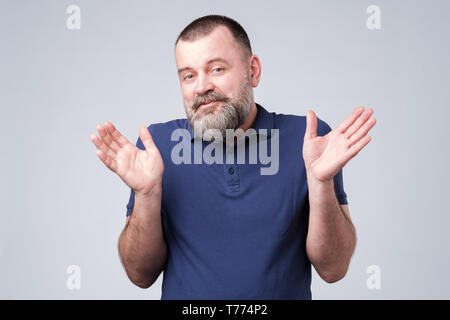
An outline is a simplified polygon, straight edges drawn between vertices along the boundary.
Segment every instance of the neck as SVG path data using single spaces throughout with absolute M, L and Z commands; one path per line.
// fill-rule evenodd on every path
M 258 111 L 255 103 L 254 100 L 251 104 L 250 109 L 250 111 L 245 121 L 238 129 L 242 129 L 244 132 L 252 126 L 256 118 L 257 113 Z M 228 144 L 232 144 L 236 143 L 237 139 L 237 136 L 234 136 L 234 139 L 231 141 L 227 141 L 226 136 L 225 138 L 225 142 Z
M 257 113 L 257 109 L 256 105 L 254 101 L 253 100 L 250 107 L 250 111 L 244 123 L 239 128 L 243 130 L 244 132 L 251 127 L 253 123 L 256 118 Z

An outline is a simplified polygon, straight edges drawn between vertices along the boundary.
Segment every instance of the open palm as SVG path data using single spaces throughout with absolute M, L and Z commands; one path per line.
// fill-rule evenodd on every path
M 114 172 L 132 189 L 137 193 L 147 194 L 156 184 L 161 183 L 164 169 L 163 161 L 159 151 L 146 127 L 141 127 L 139 131 L 139 136 L 145 147 L 145 150 L 141 150 L 127 140 L 115 127 L 111 122 L 105 122 L 104 127 L 99 125 L 97 127 L 100 138 L 94 134 L 91 135 L 91 140 L 97 148 L 96 154 L 99 158 L 108 168 Z
M 306 117 L 307 122 L 303 146 L 303 156 L 307 173 L 317 180 L 323 182 L 331 179 L 344 167 L 347 162 L 357 154 L 366 145 L 370 142 L 371 138 L 367 134 L 376 122 L 375 118 L 369 118 L 373 113 L 372 109 L 364 110 L 364 107 L 358 107 L 336 128 L 324 136 L 317 136 L 317 118 L 315 114 L 312 110 L 308 111 Z

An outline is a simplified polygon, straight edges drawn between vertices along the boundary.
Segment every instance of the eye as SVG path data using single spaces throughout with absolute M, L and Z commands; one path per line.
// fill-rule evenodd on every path
M 188 80 L 192 79 L 193 75 L 191 74 L 186 74 L 188 75 L 184 76 L 183 80 L 184 78 L 184 80 Z
M 219 72 L 225 69 L 222 67 L 217 67 L 213 69 L 214 71 L 219 70 L 216 72 Z

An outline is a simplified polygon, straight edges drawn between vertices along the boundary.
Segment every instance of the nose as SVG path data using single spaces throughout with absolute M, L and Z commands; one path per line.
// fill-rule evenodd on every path
M 213 83 L 208 76 L 204 75 L 198 75 L 197 80 L 197 85 L 195 90 L 195 94 L 198 95 L 202 95 L 209 91 L 214 91 L 214 85 Z

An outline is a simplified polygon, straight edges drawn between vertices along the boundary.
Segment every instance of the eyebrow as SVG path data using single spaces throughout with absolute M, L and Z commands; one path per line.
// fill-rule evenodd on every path
M 226 60 L 222 58 L 218 57 L 211 59 L 207 61 L 207 64 L 210 64 L 214 62 L 222 62 L 229 65 L 229 62 Z M 178 69 L 178 74 L 179 74 L 186 70 L 191 69 L 193 69 L 190 67 L 185 67 Z

